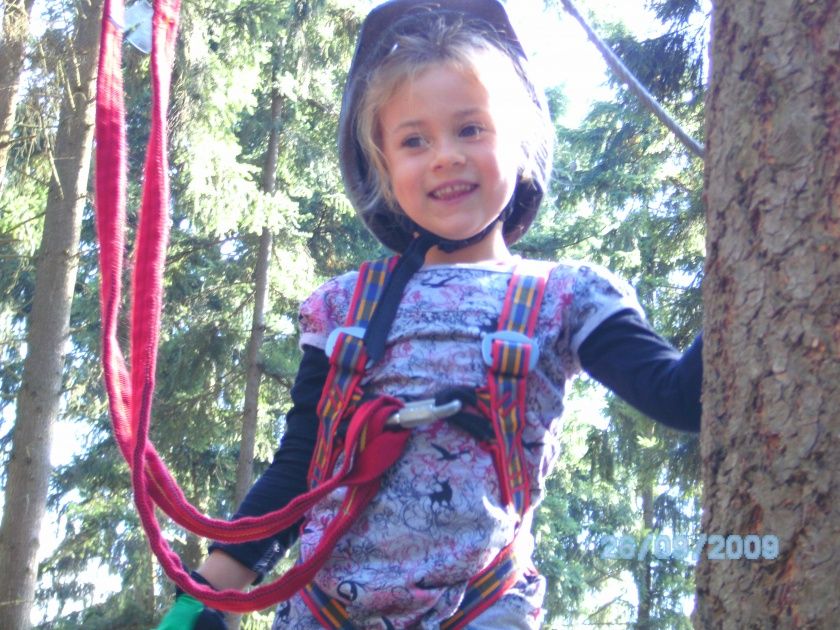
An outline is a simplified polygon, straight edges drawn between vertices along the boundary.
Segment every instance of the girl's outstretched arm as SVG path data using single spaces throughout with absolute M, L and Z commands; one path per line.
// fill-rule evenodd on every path
M 587 373 L 641 412 L 668 426 L 685 431 L 699 431 L 701 412 L 702 354 L 702 334 L 698 336 L 685 353 L 680 353 L 654 331 L 638 312 L 631 309 L 624 309 L 603 320 L 581 344 L 578 353 L 582 367 Z
M 307 490 L 307 476 L 317 437 L 318 423 L 316 409 L 329 368 L 329 362 L 323 350 L 310 346 L 304 346 L 304 352 L 296 379 L 291 391 L 293 406 L 287 414 L 285 431 L 272 463 L 254 484 L 233 517 L 258 516 L 281 508 Z M 211 545 L 210 570 L 216 562 L 226 564 L 228 560 L 233 559 L 246 567 L 257 576 L 256 583 L 270 570 L 282 554 L 293 544 L 297 537 L 299 523 L 271 538 L 242 544 L 227 544 L 215 543 Z M 205 572 L 204 565 L 199 570 L 216 588 L 220 588 Z M 224 552 L 228 557 L 222 557 L 214 551 Z M 211 559 L 218 555 L 217 561 Z

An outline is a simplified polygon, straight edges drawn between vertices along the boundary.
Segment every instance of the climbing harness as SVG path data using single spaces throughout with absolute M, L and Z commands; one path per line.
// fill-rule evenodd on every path
M 351 327 L 362 328 L 374 313 L 381 286 L 396 259 L 362 267 L 374 280 L 359 282 L 352 321 L 335 335 L 330 374 L 318 411 L 322 415 L 316 452 L 310 472 L 311 490 L 273 513 L 230 521 L 209 518 L 190 504 L 148 438 L 151 415 L 163 293 L 162 277 L 168 237 L 169 190 L 166 117 L 181 0 L 155 0 L 152 27 L 152 113 L 132 276 L 130 353 L 128 365 L 118 342 L 118 331 L 124 266 L 127 155 L 121 53 L 124 8 L 121 0 L 104 0 L 97 92 L 96 143 L 96 216 L 100 253 L 103 369 L 115 439 L 130 469 L 135 503 L 151 547 L 168 577 L 186 592 L 217 609 L 239 613 L 262 609 L 289 598 L 310 583 L 337 543 L 376 494 L 383 474 L 399 458 L 410 436 L 409 430 L 392 430 L 388 425 L 407 428 L 417 423 L 454 412 L 456 403 L 411 405 L 390 397 L 362 400 L 359 382 L 368 362 L 363 341 Z M 499 331 L 486 337 L 482 348 L 491 373 L 486 391 L 479 392 L 478 405 L 487 417 L 492 417 L 496 441 L 492 447 L 504 498 L 524 514 L 530 502 L 522 455 L 521 432 L 524 421 L 524 378 L 536 360 L 536 348 L 530 342 L 546 276 L 542 275 L 515 275 L 505 303 Z M 339 487 L 347 487 L 340 515 L 328 526 L 314 554 L 275 581 L 245 593 L 232 589 L 217 591 L 192 579 L 163 536 L 155 511 L 156 506 L 177 524 L 198 535 L 222 542 L 237 543 L 268 538 L 293 525 L 320 499 Z M 471 583 L 465 602 L 474 602 L 451 627 L 459 627 L 510 586 L 512 560 L 505 551 Z M 340 468 L 331 470 L 339 454 L 344 454 Z M 343 426 L 342 438 L 336 439 L 339 424 Z
M 552 264 L 534 261 L 521 261 L 511 275 L 496 331 L 484 335 L 481 346 L 483 360 L 487 368 L 487 385 L 475 391 L 475 407 L 492 429 L 492 439 L 483 443 L 493 458 L 500 485 L 503 503 L 514 507 L 521 521 L 530 506 L 530 486 L 523 457 L 522 432 L 525 423 L 526 377 L 537 364 L 539 351 L 533 336 L 546 281 Z M 327 339 L 326 350 L 331 366 L 318 408 L 319 433 L 309 473 L 310 487 L 317 488 L 336 466 L 341 445 L 340 430 L 342 419 L 356 413 L 355 408 L 364 398 L 361 381 L 369 364 L 365 342 L 369 323 L 380 303 L 390 274 L 399 262 L 397 257 L 362 264 L 344 325 L 334 330 Z M 442 628 L 461 628 L 502 596 L 515 580 L 519 572 L 511 543 L 481 572 L 471 580 L 457 613 L 442 624 Z M 335 630 L 349 630 L 353 628 L 344 604 L 326 594 L 314 583 L 309 583 L 301 594 L 311 612 L 324 627 Z M 407 404 L 398 414 L 408 426 L 443 418 L 454 418 L 464 405 L 459 398 L 443 403 L 430 399 Z
M 441 630 L 460 630 L 498 600 L 514 583 L 520 571 L 511 544 L 503 549 L 488 566 L 469 582 L 463 598 L 458 609 L 452 616 L 441 622 L 440 626 Z M 309 610 L 322 626 L 328 630 L 356 630 L 343 603 L 327 594 L 313 582 L 303 589 L 301 595 Z

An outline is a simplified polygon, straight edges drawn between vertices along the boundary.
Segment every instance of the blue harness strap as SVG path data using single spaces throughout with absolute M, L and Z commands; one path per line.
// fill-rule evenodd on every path
M 522 434 L 525 424 L 527 375 L 537 364 L 539 352 L 533 337 L 547 279 L 553 264 L 534 261 L 521 261 L 511 276 L 496 331 L 485 335 L 482 341 L 482 356 L 488 368 L 486 387 L 477 390 L 479 407 L 491 422 L 495 439 L 489 447 L 500 482 L 503 503 L 513 507 L 522 519 L 531 505 L 530 485 L 524 460 Z M 332 366 L 317 410 L 321 420 L 315 454 L 310 471 L 310 484 L 316 485 L 329 475 L 332 465 L 336 429 L 342 418 L 353 409 L 361 396 L 360 382 L 368 362 L 363 343 L 365 330 L 397 257 L 363 264 L 361 268 L 345 325 L 331 333 L 326 350 Z M 469 581 L 462 601 L 456 613 L 440 625 L 443 630 L 459 630 L 493 604 L 512 586 L 520 572 L 511 543 L 500 552 L 491 563 Z M 313 581 L 301 593 L 303 600 L 322 626 L 330 630 L 351 630 L 355 628 L 343 603 L 323 592 Z

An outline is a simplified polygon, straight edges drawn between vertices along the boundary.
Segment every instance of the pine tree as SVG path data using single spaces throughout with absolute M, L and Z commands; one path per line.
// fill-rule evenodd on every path
M 618 78 L 616 101 L 596 103 L 578 129 L 559 128 L 552 193 L 556 203 L 544 206 L 537 228 L 525 243 L 529 255 L 553 258 L 580 258 L 604 264 L 632 283 L 653 326 L 678 347 L 685 347 L 700 329 L 701 313 L 699 285 L 703 262 L 702 162 L 688 155 L 685 148 Z M 563 557 L 562 570 L 550 577 L 548 609 L 560 625 L 578 623 L 630 623 L 647 628 L 688 627 L 682 603 L 693 591 L 692 564 L 685 559 L 657 558 L 653 552 L 627 559 L 603 559 L 604 542 L 626 536 L 638 546 L 661 535 L 690 537 L 698 528 L 699 473 L 697 439 L 654 424 L 611 395 L 603 411 L 610 421 L 606 426 L 582 417 L 583 427 L 571 427 L 565 439 L 582 440 L 586 446 L 578 461 L 562 461 L 554 475 L 566 483 L 551 482 L 552 491 L 576 496 L 560 500 L 548 496 L 539 523 L 558 520 L 572 526 L 567 515 L 554 513 L 552 505 L 587 504 L 589 512 L 582 513 L 575 536 L 556 540 L 543 536 L 539 548 L 540 557 Z M 665 29 L 662 35 L 639 42 L 620 25 L 595 24 L 607 42 L 642 84 L 692 135 L 701 136 L 703 94 L 703 22 L 696 1 L 649 3 Z M 603 602 L 598 593 L 629 580 L 636 592 Z M 583 470 L 590 475 L 586 484 L 576 480 Z
M 811 3 L 716 0 L 713 11 L 711 76 L 707 120 L 708 154 L 706 173 L 708 252 L 704 290 L 706 339 L 702 449 L 704 489 L 702 529 L 710 535 L 697 573 L 698 597 L 694 621 L 697 628 L 724 627 L 828 628 L 837 625 L 836 585 L 840 582 L 837 464 L 840 397 L 840 337 L 838 333 L 840 294 L 840 146 L 838 94 L 840 19 L 835 2 L 817 0 Z
M 270 308 L 265 312 L 265 334 L 256 366 L 272 380 L 260 387 L 253 459 L 255 475 L 267 465 L 282 431 L 282 419 L 299 356 L 294 325 L 299 303 L 323 277 L 313 271 L 320 251 L 310 247 L 315 229 L 333 229 L 350 219 L 333 155 L 340 92 L 359 18 L 353 12 L 331 3 L 314 3 L 299 30 L 291 27 L 294 11 L 309 11 L 302 3 L 241 3 L 224 7 L 185 5 L 174 81 L 172 121 L 173 225 L 165 275 L 166 292 L 151 439 L 192 502 L 212 516 L 231 516 L 236 506 L 234 491 L 246 381 L 246 349 L 253 320 L 253 278 L 260 236 L 266 229 L 276 236 L 267 275 Z M 132 619 L 148 627 L 171 601 L 173 590 L 150 559 L 130 499 L 127 470 L 112 443 L 98 372 L 96 267 L 92 251 L 84 250 L 81 263 L 86 288 L 74 313 L 74 386 L 67 415 L 81 423 L 89 437 L 86 450 L 57 471 L 50 505 L 59 513 L 66 536 L 42 566 L 42 598 L 60 602 L 87 601 L 86 610 L 50 621 L 70 627 L 114 627 L 118 620 Z M 143 146 L 148 126 L 147 60 L 132 51 L 125 57 L 130 153 L 129 225 L 133 227 Z M 77 579 L 87 567 L 99 564 L 122 579 L 122 589 L 102 604 L 92 605 L 96 588 Z M 205 554 L 205 542 L 165 523 L 166 534 L 188 565 L 196 566 Z M 278 150 L 275 195 L 267 195 L 260 176 L 272 128 L 278 131 Z M 284 48 L 279 75 L 270 82 L 272 58 L 263 44 L 268 38 Z M 269 118 L 272 91 L 282 95 L 279 123 Z M 329 252 L 334 264 L 347 268 L 349 252 Z M 245 629 L 264 622 L 266 616 L 255 614 L 242 622 Z M 86 222 L 83 238 L 91 244 L 92 226 Z M 299 66 L 301 50 L 309 54 L 308 66 Z
M 30 627 L 29 618 L 36 586 L 36 556 L 39 544 L 38 536 L 44 515 L 51 467 L 49 459 L 51 429 L 59 410 L 70 310 L 74 291 L 82 211 L 87 195 L 87 184 L 93 135 L 94 94 L 101 1 L 79 4 L 76 28 L 66 68 L 68 90 L 63 102 L 55 142 L 56 163 L 48 194 L 43 232 L 39 250 L 32 309 L 28 318 L 27 349 L 17 401 L 17 411 L 11 454 L 7 469 L 3 518 L 0 527 L 0 565 L 15 568 L 0 575 L 0 627 L 13 629 Z
M 12 131 L 18 97 L 21 73 L 25 57 L 25 49 L 30 30 L 29 26 L 30 16 L 36 0 L 10 0 L 3 6 L 2 25 L 2 37 L 0 37 L 0 191 L 4 189 L 6 167 L 12 140 Z

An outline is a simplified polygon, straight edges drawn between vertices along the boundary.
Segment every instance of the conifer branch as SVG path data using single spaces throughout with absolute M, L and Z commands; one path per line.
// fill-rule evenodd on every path
M 694 139 L 670 116 L 609 47 L 595 32 L 579 12 L 571 0 L 561 0 L 562 5 L 569 14 L 576 19 L 603 56 L 608 66 L 651 111 L 680 141 L 688 150 L 700 159 L 704 159 L 704 147 Z

